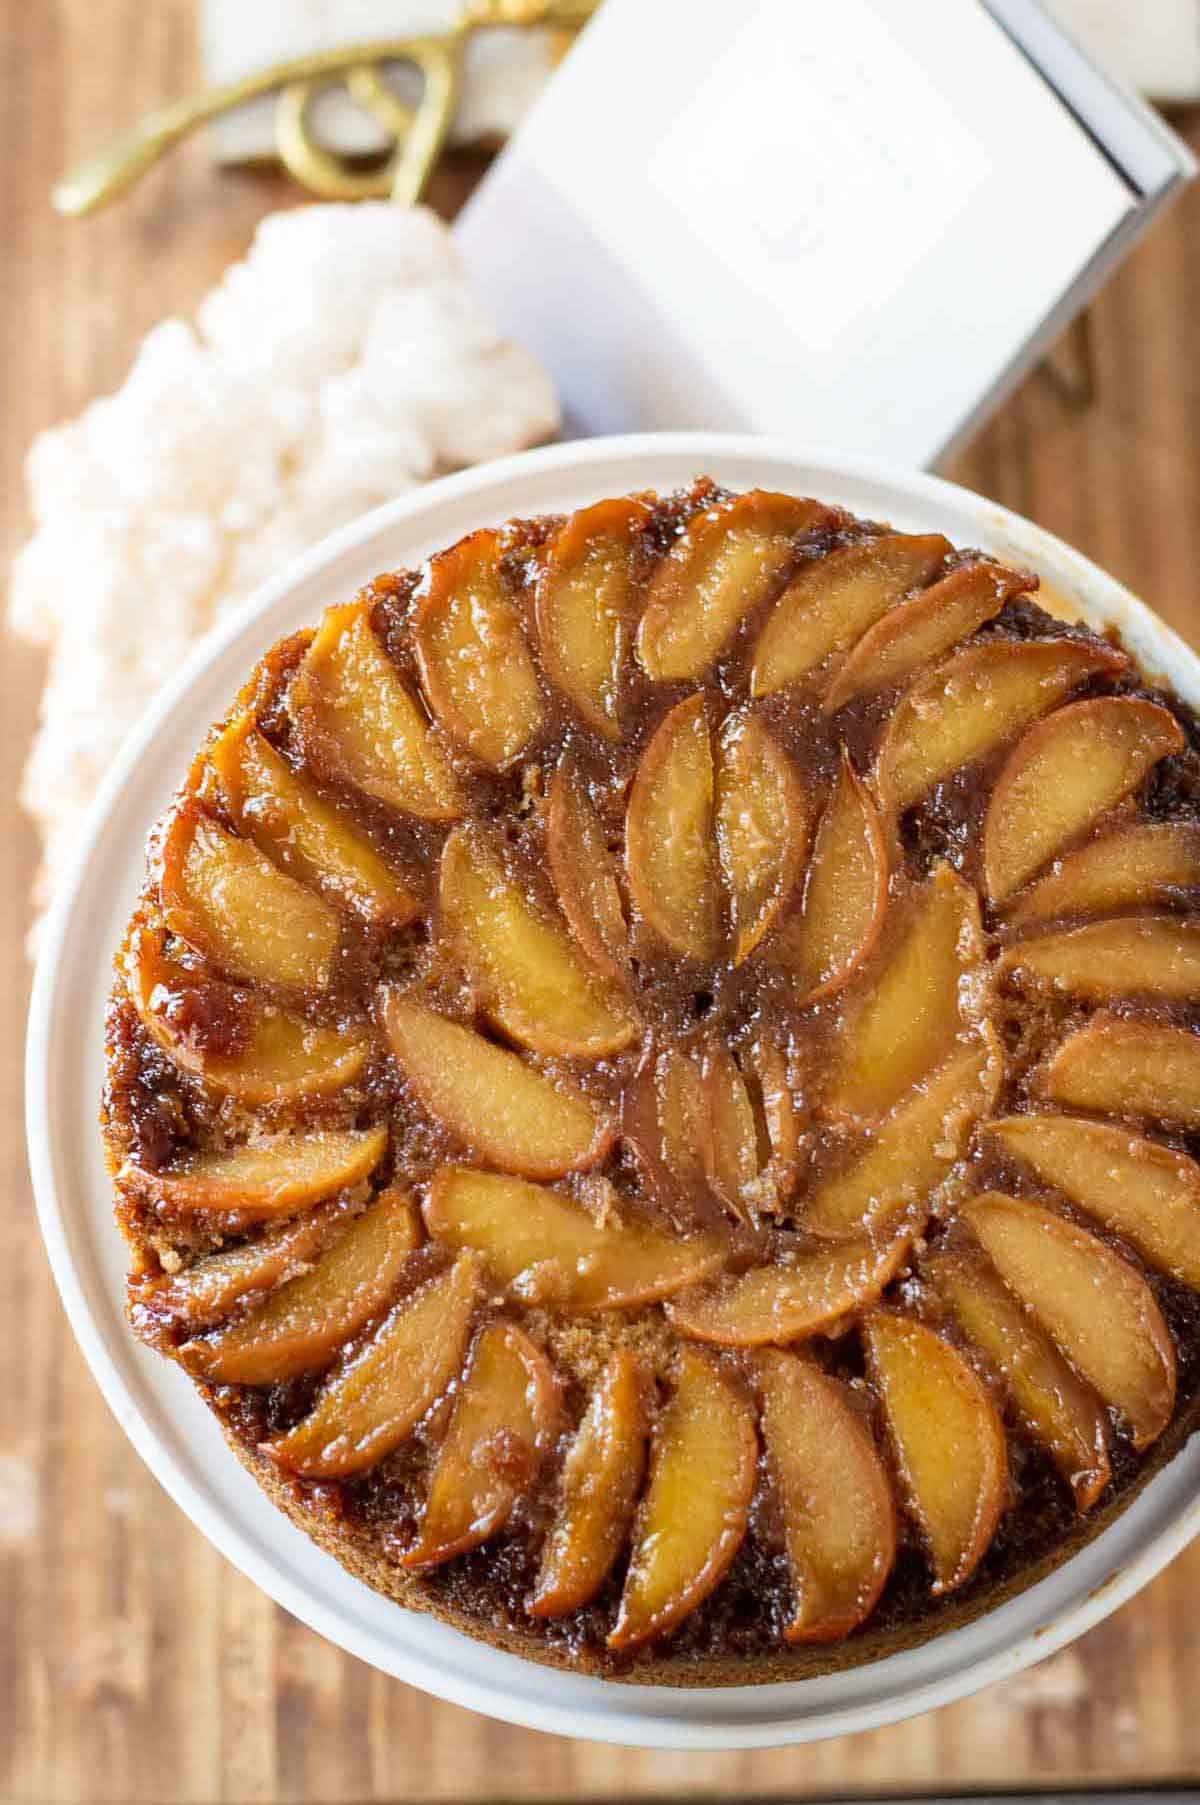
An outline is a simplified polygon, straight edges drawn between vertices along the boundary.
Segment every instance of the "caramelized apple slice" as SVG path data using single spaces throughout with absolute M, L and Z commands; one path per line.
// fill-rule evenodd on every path
M 914 1219 L 888 1241 L 854 1240 L 835 1246 L 816 1246 L 797 1255 L 793 1263 L 759 1267 L 681 1292 L 666 1304 L 667 1313 L 677 1330 L 698 1340 L 736 1348 L 780 1344 L 834 1331 L 847 1314 L 875 1301 L 904 1263 L 922 1222 Z
M 804 1206 L 801 1225 L 809 1232 L 835 1239 L 879 1230 L 939 1185 L 963 1153 L 974 1125 L 992 1107 L 1004 1074 L 1003 1054 L 993 1033 L 988 1029 L 960 1040 L 945 1064 L 911 1094 L 869 1136 L 844 1167 L 815 1181 Z
M 1014 1116 L 989 1123 L 988 1130 L 1007 1151 L 1026 1161 L 1043 1180 L 1060 1191 L 1077 1206 L 1130 1243 L 1149 1262 L 1200 1292 L 1200 1166 L 1180 1151 L 1143 1138 L 1118 1125 L 1048 1114 Z
M 339 1349 L 383 1309 L 396 1288 L 407 1257 L 418 1245 L 421 1227 L 409 1195 L 394 1188 L 383 1193 L 306 1272 L 290 1280 L 257 1307 L 208 1336 L 185 1344 L 178 1353 L 182 1364 L 194 1375 L 221 1383 L 260 1385 L 277 1383 L 326 1366 Z
M 1099 697 L 1064 707 L 1030 728 L 1008 758 L 994 786 L 984 823 L 983 858 L 988 895 L 1002 902 L 1029 879 L 1063 846 L 1081 837 L 1094 822 L 1134 790 L 1155 763 L 1184 746 L 1184 738 L 1176 719 L 1163 707 L 1134 697 Z
M 1006 1443 L 999 1416 L 981 1381 L 960 1353 L 922 1323 L 881 1310 L 868 1318 L 864 1332 L 870 1370 L 882 1399 L 907 1505 L 924 1538 L 934 1571 L 933 1593 L 941 1595 L 959 1587 L 971 1576 L 990 1543 L 1004 1505 L 1007 1483 Z
M 120 1176 L 175 1208 L 205 1215 L 230 1215 L 249 1222 L 284 1217 L 345 1190 L 367 1178 L 382 1157 L 389 1137 L 386 1126 L 361 1131 L 324 1129 L 280 1133 L 226 1151 L 194 1154 L 172 1169 L 151 1173 L 127 1163 Z
M 619 738 L 621 688 L 629 654 L 637 603 L 636 558 L 640 536 L 651 516 L 646 504 L 632 497 L 605 501 L 572 514 L 549 544 L 535 591 L 535 607 L 542 663 L 551 680 L 568 696 L 580 715 L 609 739 Z
M 197 1051 L 195 1068 L 206 1082 L 249 1105 L 290 1100 L 338 1091 L 359 1075 L 370 1051 L 370 1039 L 358 1028 L 338 1029 L 314 1025 L 257 999 L 254 1005 L 247 1004 L 244 1019 L 248 1029 L 246 1043 L 237 1054 L 223 1059 L 203 1050 Z M 178 1043 L 172 1052 L 178 1064 L 188 1067 Z
M 607 1640 L 611 1648 L 629 1652 L 673 1628 L 712 1592 L 726 1573 L 746 1534 L 758 1455 L 753 1412 L 747 1397 L 711 1356 L 686 1346 L 680 1350 L 674 1392 L 656 1426 L 652 1440 L 649 1483 L 637 1526 L 616 1625 Z
M 1013 898 L 1005 913 L 1009 924 L 1025 928 L 1072 916 L 1089 917 L 1133 907 L 1149 907 L 1169 902 L 1181 892 L 1194 891 L 1200 884 L 1200 827 L 1192 823 L 1132 821 L 1113 828 L 1055 862 L 1041 879 L 1022 895 Z
M 715 828 L 720 862 L 728 892 L 736 964 L 743 962 L 768 932 L 791 895 L 807 855 L 812 833 L 812 812 L 794 767 L 759 716 L 736 712 L 727 717 L 720 731 L 716 786 Z
M 286 987 L 318 989 L 328 984 L 341 933 L 338 914 L 296 880 L 276 868 L 254 845 L 227 832 L 190 801 L 179 808 L 162 843 L 160 891 L 167 926 L 230 976 Z
M 1095 1394 L 1083 1384 L 1049 1338 L 977 1253 L 963 1250 L 938 1255 L 923 1267 L 923 1274 L 984 1358 L 1002 1376 L 1021 1422 L 1029 1434 L 1046 1448 L 1073 1492 L 1078 1511 L 1086 1512 L 1096 1501 L 1111 1477 L 1106 1416 Z
M 658 1063 L 655 1075 L 655 1091 L 664 1155 L 674 1171 L 682 1181 L 703 1180 L 706 1168 L 702 1144 L 703 1134 L 702 1122 L 706 1105 L 702 1066 L 682 1050 L 667 1050 Z
M 333 1204 L 271 1226 L 261 1236 L 201 1258 L 182 1271 L 131 1284 L 131 1318 L 138 1333 L 151 1341 L 164 1326 L 182 1324 L 197 1332 L 219 1321 L 249 1296 L 266 1293 L 307 1271 L 337 1230 L 343 1211 Z
M 383 993 L 379 1011 L 395 1056 L 408 1085 L 432 1116 L 465 1144 L 471 1155 L 507 1171 L 534 1177 L 554 1177 L 595 1164 L 613 1139 L 612 1127 L 574 1084 L 544 1075 L 515 1054 L 394 990 Z
M 1089 677 L 1101 672 L 1112 676 L 1127 666 L 1124 655 L 1106 646 L 1067 639 L 1044 642 L 991 641 L 959 651 L 912 684 L 892 713 L 876 758 L 876 787 L 884 803 L 897 816 L 958 769 L 981 758 L 1046 713 Z
M 504 550 L 502 533 L 484 528 L 431 559 L 423 575 L 413 633 L 424 692 L 432 710 L 448 733 L 478 761 L 499 770 L 509 764 L 539 731 L 543 712 L 537 673 L 499 564 Z
M 504 1526 L 518 1500 L 529 1490 L 557 1428 L 560 1414 L 559 1388 L 545 1354 L 511 1322 L 494 1321 L 479 1331 L 432 1477 L 416 1543 L 401 1558 L 405 1568 L 430 1568 L 480 1545 Z
M 725 1042 L 715 1039 L 705 1051 L 703 1070 L 703 1106 L 698 1117 L 706 1176 L 714 1191 L 733 1215 L 750 1225 L 755 1222 L 754 1189 L 760 1166 L 757 1123 L 746 1083 Z
M 464 1254 L 454 1264 L 395 1304 L 362 1348 L 354 1351 L 325 1383 L 310 1414 L 285 1434 L 260 1446 L 260 1451 L 283 1469 L 310 1479 L 339 1478 L 370 1469 L 400 1445 L 460 1374 L 480 1286 L 478 1261 Z
M 370 1039 L 358 1028 L 332 1028 L 312 1024 L 259 996 L 238 994 L 237 1040 L 231 1051 L 220 1050 L 223 1042 L 206 1043 L 202 1025 L 210 1018 L 212 994 L 222 983 L 166 955 L 161 933 L 143 927 L 132 936 L 126 966 L 129 993 L 146 1028 L 179 1068 L 202 1078 L 205 1083 L 248 1105 L 315 1096 L 339 1089 L 359 1075 L 370 1049 Z
M 564 916 L 585 953 L 600 970 L 621 981 L 628 966 L 628 930 L 616 870 L 604 830 L 586 791 L 580 773 L 568 755 L 563 757 L 552 781 L 548 802 L 546 830 L 547 860 Z
M 653 679 L 670 681 L 699 678 L 730 641 L 740 624 L 768 597 L 795 558 L 799 539 L 831 518 L 819 503 L 761 491 L 751 491 L 715 504 L 693 518 L 657 568 L 650 583 L 637 638 L 638 655 L 645 672 Z
M 822 704 L 825 713 L 834 713 L 855 697 L 888 689 L 929 666 L 1000 611 L 1011 598 L 1037 586 L 1037 579 L 994 563 L 981 561 L 958 567 L 929 588 L 890 608 L 863 636 L 844 659 Z
M 696 692 L 675 706 L 660 724 L 643 754 L 631 791 L 626 824 L 626 864 L 631 893 L 642 916 L 673 951 L 698 960 L 715 958 L 720 946 L 721 930 L 717 870 L 713 852 L 714 776 L 704 693 Z
M 751 675 L 751 693 L 755 696 L 767 695 L 813 676 L 834 653 L 851 645 L 906 593 L 931 579 L 952 547 L 941 535 L 914 536 L 887 534 L 847 545 L 819 559 L 804 562 L 776 604 L 758 638 Z
M 451 820 L 463 812 L 463 797 L 444 745 L 407 684 L 371 631 L 368 603 L 356 602 L 328 610 L 291 687 L 289 705 L 306 753 L 319 773 L 358 789 L 386 805 L 429 820 Z
M 801 1109 L 794 1066 L 795 1046 L 784 1047 L 761 1038 L 751 1044 L 746 1062 L 747 1075 L 757 1090 L 757 1099 L 769 1154 L 766 1175 L 771 1181 L 776 1207 L 793 1189 L 798 1176 L 802 1145 Z
M 337 906 L 350 909 L 371 921 L 400 927 L 417 913 L 418 899 L 342 812 L 326 802 L 243 717 L 225 730 L 209 755 L 238 828 L 303 882 L 315 887 Z
M 591 1396 L 565 1461 L 555 1520 L 544 1545 L 537 1582 L 526 1608 L 533 1617 L 542 1619 L 565 1615 L 589 1603 L 603 1584 L 624 1544 L 632 1520 L 644 1473 L 647 1430 L 647 1377 L 638 1358 L 627 1350 L 617 1350 Z
M 1102 1015 L 1067 1038 L 1051 1058 L 1040 1081 L 1044 1096 L 1063 1106 L 1179 1123 L 1190 1128 L 1200 1128 L 1200 1036 L 1188 1029 Z
M 781 1509 L 785 1542 L 797 1597 L 795 1613 L 784 1634 L 789 1643 L 839 1641 L 866 1619 L 877 1602 L 895 1559 L 896 1515 L 890 1482 L 871 1436 L 846 1387 L 803 1358 L 775 1351 L 759 1354 L 757 1368 L 762 1399 L 762 1428 L 769 1466 Z
M 992 1192 L 973 1199 L 963 1213 L 1005 1283 L 1033 1311 L 1073 1365 L 1126 1422 L 1138 1449 L 1156 1440 L 1171 1419 L 1175 1396 L 1175 1356 L 1171 1338 L 1151 1290 L 1135 1268 L 1090 1234 L 1055 1213 L 1029 1201 Z
M 1040 934 L 1009 948 L 998 961 L 998 970 L 1054 990 L 1089 1000 L 1101 1001 L 1116 997 L 1145 995 L 1185 1001 L 1200 997 L 1200 924 L 1171 915 L 1146 915 L 1093 922 L 1071 929 Z
M 520 1296 L 546 1287 L 563 1307 L 586 1313 L 653 1302 L 719 1269 L 724 1259 L 724 1244 L 712 1235 L 675 1236 L 631 1219 L 598 1221 L 581 1205 L 555 1191 L 515 1178 L 449 1165 L 435 1175 L 424 1209 L 430 1234 L 452 1247 L 473 1249 L 483 1256 L 496 1279 Z
M 849 1002 L 844 1013 L 837 1068 L 826 1103 L 835 1112 L 861 1116 L 880 1115 L 943 1061 L 972 1011 L 979 1010 L 983 945 L 978 903 L 975 892 L 944 863 L 912 896 L 909 911 L 880 971 L 866 978 L 860 994 Z
M 702 1146 L 702 1123 L 705 1107 L 704 1089 L 701 1066 L 681 1049 L 667 1050 L 658 1063 L 655 1074 L 655 1090 L 664 1157 L 675 1173 L 685 1183 L 695 1181 L 704 1182 L 705 1164 Z
M 623 1098 L 622 1136 L 628 1143 L 659 1207 L 678 1222 L 718 1221 L 721 1212 L 710 1194 L 704 1154 L 706 1102 L 700 1064 L 682 1049 L 671 1048 L 644 1063 L 625 1087 Z
M 887 906 L 888 858 L 878 810 L 843 749 L 840 776 L 818 827 L 801 908 L 783 924 L 771 950 L 794 978 L 803 1003 L 810 1003 L 834 993 L 844 985 L 874 949 L 881 932 Z
M 622 1049 L 635 1037 L 639 1024 L 618 987 L 584 961 L 564 925 L 539 906 L 505 868 L 487 839 L 475 829 L 456 829 L 447 839 L 441 863 L 440 913 L 491 1020 L 519 1044 L 535 1052 L 598 1059 Z

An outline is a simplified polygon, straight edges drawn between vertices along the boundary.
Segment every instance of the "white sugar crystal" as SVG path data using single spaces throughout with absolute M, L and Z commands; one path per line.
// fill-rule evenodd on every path
M 147 336 L 121 389 L 34 441 L 26 468 L 36 530 L 14 564 L 10 606 L 14 629 L 51 650 L 40 725 L 25 775 L 22 798 L 42 830 L 45 857 L 36 899 L 43 906 L 76 845 L 85 808 L 128 728 L 204 632 L 293 557 L 354 516 L 444 471 L 524 448 L 556 432 L 559 410 L 550 381 L 529 353 L 504 341 L 465 285 L 447 229 L 429 211 L 377 204 L 307 206 L 264 220 L 248 254 L 201 303 L 194 323 L 167 319 Z

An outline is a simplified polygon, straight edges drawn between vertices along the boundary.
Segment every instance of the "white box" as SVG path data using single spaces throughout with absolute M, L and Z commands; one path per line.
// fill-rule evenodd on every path
M 1141 103 L 1117 89 L 1027 0 L 839 0 L 835 6 L 767 0 L 607 0 L 459 220 L 458 244 L 489 309 L 546 362 L 561 386 L 570 422 L 581 434 L 675 427 L 748 428 L 921 466 L 938 462 L 977 425 L 1087 299 L 1159 205 L 1194 171 L 1188 153 Z

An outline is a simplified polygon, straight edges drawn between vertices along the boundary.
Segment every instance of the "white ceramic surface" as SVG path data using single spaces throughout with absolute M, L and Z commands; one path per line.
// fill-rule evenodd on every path
M 553 1671 L 479 1644 L 425 1616 L 405 1612 L 347 1575 L 273 1508 L 230 1452 L 184 1375 L 133 1341 L 122 1316 L 123 1246 L 114 1226 L 95 1118 L 103 1067 L 101 1023 L 113 949 L 121 936 L 141 871 L 144 835 L 171 795 L 207 725 L 224 710 L 259 652 L 383 569 L 409 565 L 480 524 L 560 509 L 638 487 L 668 489 L 704 472 L 738 489 L 755 485 L 816 495 L 913 531 L 943 530 L 952 540 L 1031 564 L 1089 622 L 1117 624 L 1150 671 L 1166 673 L 1190 701 L 1200 705 L 1200 660 L 1127 592 L 1063 543 L 974 495 L 930 477 L 889 473 L 849 458 L 743 437 L 688 434 L 591 441 L 539 450 L 438 482 L 343 529 L 257 593 L 241 614 L 206 642 L 131 735 L 96 804 L 72 879 L 63 887 L 47 930 L 31 1008 L 27 1076 L 30 1159 L 43 1233 L 67 1312 L 102 1392 L 135 1446 L 176 1502 L 223 1553 L 293 1614 L 356 1656 L 433 1694 L 519 1725 L 612 1742 L 696 1750 L 792 1743 L 873 1727 L 945 1703 L 1019 1671 L 1091 1627 L 1155 1575 L 1200 1529 L 1200 1436 L 1175 1458 L 1116 1523 L 1057 1572 L 974 1623 L 917 1648 L 841 1674 L 767 1686 L 693 1691 L 630 1685 Z

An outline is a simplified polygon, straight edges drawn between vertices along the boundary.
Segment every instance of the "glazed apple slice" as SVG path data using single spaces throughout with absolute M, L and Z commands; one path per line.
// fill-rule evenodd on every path
M 761 1123 L 760 1146 L 765 1136 L 768 1157 L 766 1172 L 773 1190 L 772 1207 L 778 1207 L 794 1188 L 798 1177 L 803 1141 L 800 1094 L 795 1070 L 796 1050 L 793 1043 L 785 1046 L 761 1037 L 752 1043 L 743 1062 Z
M 933 663 L 1001 611 L 1010 598 L 1037 587 L 1037 579 L 988 561 L 979 561 L 958 567 L 923 591 L 889 609 L 863 636 L 847 655 L 833 679 L 822 707 L 830 715 L 858 696 L 890 689 Z
M 1093 1218 L 1126 1240 L 1150 1263 L 1200 1292 L 1200 1165 L 1180 1151 L 1131 1133 L 1127 1127 L 1062 1115 L 1018 1115 L 991 1122 L 987 1130 L 1006 1151 L 1027 1162 L 1039 1176 Z
M 513 1324 L 500 1319 L 479 1330 L 433 1473 L 415 1544 L 401 1557 L 404 1568 L 430 1568 L 476 1547 L 503 1528 L 518 1501 L 531 1487 L 560 1422 L 560 1396 L 557 1382 L 544 1352 Z
M 1190 1128 L 1200 1128 L 1200 1037 L 1189 1029 L 1101 1014 L 1065 1039 L 1048 1062 L 1039 1082 L 1042 1095 L 1062 1106 L 1178 1123 Z
M 320 989 L 328 984 L 342 933 L 338 915 L 328 904 L 272 864 L 255 845 L 232 835 L 189 800 L 178 809 L 162 843 L 160 892 L 167 926 L 229 976 L 290 988 Z
M 680 1048 L 671 1048 L 646 1060 L 625 1086 L 622 1103 L 622 1136 L 631 1148 L 655 1203 L 675 1221 L 689 1224 L 717 1221 L 723 1214 L 710 1192 L 704 1154 L 704 1117 L 706 1106 L 700 1062 Z
M 896 1513 L 890 1482 L 869 1431 L 847 1387 L 799 1356 L 766 1350 L 758 1356 L 757 1371 L 762 1402 L 762 1429 L 768 1464 L 779 1503 L 786 1546 L 796 1594 L 796 1610 L 784 1633 L 788 1642 L 813 1643 L 842 1640 L 871 1614 L 893 1566 L 896 1546 Z
M 548 1077 L 517 1055 L 394 989 L 382 992 L 378 1010 L 397 1062 L 409 1086 L 426 1110 L 476 1157 L 500 1170 L 549 1179 L 596 1164 L 613 1140 L 613 1128 L 573 1082 Z
M 801 565 L 769 616 L 756 644 L 751 675 L 751 695 L 762 696 L 814 677 L 832 655 L 849 647 L 909 591 L 931 580 L 952 548 L 941 535 L 886 534 L 853 543 Z
M 742 712 L 727 715 L 718 738 L 715 826 L 719 860 L 728 894 L 735 963 L 742 963 L 770 930 L 794 890 L 812 839 L 812 809 L 793 765 L 760 717 Z
M 551 1189 L 509 1176 L 487 1173 L 458 1165 L 441 1168 L 433 1180 L 424 1209 L 430 1235 L 452 1247 L 473 1249 L 484 1257 L 496 1279 L 519 1295 L 546 1290 L 565 1308 L 584 1313 L 654 1302 L 719 1269 L 726 1255 L 723 1241 L 713 1235 L 678 1236 L 614 1214 L 601 1223 L 580 1204 Z
M 880 1310 L 869 1317 L 863 1327 L 869 1370 L 882 1400 L 905 1501 L 925 1541 L 934 1573 L 933 1593 L 941 1595 L 961 1587 L 971 1576 L 991 1543 L 1008 1491 L 1006 1443 L 1000 1418 L 984 1386 L 962 1354 L 923 1323 Z
M 336 1233 L 344 1212 L 335 1204 L 269 1227 L 261 1236 L 201 1258 L 177 1274 L 161 1274 L 148 1281 L 131 1281 L 131 1318 L 138 1333 L 152 1341 L 168 1326 L 179 1324 L 198 1332 L 228 1316 L 239 1303 L 254 1295 L 265 1294 L 306 1271 Z
M 1002 1051 L 990 1028 L 960 1040 L 944 1064 L 906 1098 L 862 1143 L 843 1167 L 814 1179 L 801 1215 L 802 1226 L 809 1232 L 834 1239 L 881 1231 L 889 1222 L 937 1188 L 963 1153 L 975 1124 L 992 1107 L 1005 1071 Z
M 317 1026 L 259 996 L 236 992 L 236 1038 L 231 1049 L 219 1037 L 206 1036 L 205 1024 L 212 1021 L 214 994 L 224 987 L 204 971 L 185 966 L 166 952 L 162 933 L 142 927 L 132 935 L 125 964 L 129 994 L 147 1030 L 177 1066 L 244 1104 L 253 1105 L 320 1095 L 342 1088 L 360 1073 L 370 1050 L 370 1037 L 360 1029 Z
M 974 891 L 947 865 L 941 864 L 911 897 L 906 918 L 902 918 L 880 968 L 864 975 L 858 994 L 848 999 L 843 1014 L 836 1068 L 825 1103 L 833 1112 L 862 1117 L 879 1116 L 943 1062 L 956 1038 L 980 1007 L 983 946 L 978 901 Z
M 320 1389 L 313 1410 L 290 1431 L 260 1446 L 260 1451 L 281 1468 L 308 1479 L 343 1478 L 375 1466 L 402 1443 L 460 1374 L 481 1283 L 477 1260 L 462 1254 L 453 1264 L 395 1304 L 362 1347 L 352 1352 Z
M 1088 1000 L 1101 1001 L 1124 996 L 1150 996 L 1185 1002 L 1200 997 L 1200 924 L 1165 913 L 1092 922 L 1073 928 L 1036 935 L 1005 950 L 997 967 L 1018 980 Z
M 327 1366 L 341 1348 L 383 1310 L 396 1289 L 407 1258 L 419 1244 L 421 1223 L 407 1193 L 392 1188 L 354 1219 L 309 1270 L 284 1284 L 262 1303 L 208 1336 L 188 1342 L 179 1351 L 179 1360 L 193 1375 L 220 1383 L 259 1385 L 278 1383 Z
M 964 1333 L 1003 1380 L 1023 1427 L 1047 1450 L 1071 1489 L 1079 1512 L 1090 1510 L 1110 1480 L 1107 1419 L 1097 1397 L 1078 1377 L 1049 1338 L 976 1252 L 958 1250 L 937 1255 L 922 1267 L 922 1275 L 957 1320 Z
M 889 1239 L 859 1239 L 834 1246 L 814 1246 L 797 1255 L 792 1264 L 755 1267 L 741 1275 L 722 1278 L 682 1291 L 667 1302 L 667 1314 L 679 1331 L 698 1340 L 730 1347 L 749 1347 L 787 1343 L 836 1331 L 847 1315 L 874 1302 L 903 1265 L 923 1222 L 915 1217 Z
M 710 1355 L 686 1346 L 680 1350 L 673 1394 L 653 1431 L 647 1492 L 639 1517 L 616 1623 L 607 1640 L 610 1648 L 628 1653 L 671 1630 L 712 1593 L 732 1563 L 746 1532 L 755 1480 L 758 1443 L 749 1399 Z
M 794 559 L 802 537 L 831 519 L 829 511 L 816 502 L 755 490 L 717 503 L 693 518 L 656 569 L 650 583 L 637 637 L 637 652 L 643 668 L 652 679 L 669 681 L 699 678 L 731 640 L 741 622 L 768 599 Z
M 626 823 L 626 864 L 630 890 L 639 913 L 671 950 L 689 959 L 714 959 L 720 949 L 721 917 L 717 864 L 714 854 L 714 771 L 703 692 L 696 692 L 675 706 L 660 723 L 642 757 L 631 790 Z
M 638 1357 L 626 1349 L 616 1351 L 592 1394 L 566 1457 L 555 1517 L 543 1548 L 537 1582 L 526 1606 L 531 1616 L 542 1619 L 566 1615 L 589 1603 L 596 1595 L 625 1544 L 643 1479 L 647 1431 L 647 1375 Z
M 561 909 L 578 942 L 593 964 L 620 982 L 628 970 L 629 936 L 614 857 L 609 850 L 607 837 L 586 790 L 581 774 L 570 756 L 565 754 L 555 773 L 549 793 L 546 823 L 546 855 Z
M 636 1017 L 618 986 L 584 960 L 567 928 L 514 879 L 484 835 L 475 828 L 453 830 L 443 849 L 440 882 L 440 916 L 491 1020 L 516 1042 L 534 1052 L 598 1059 L 623 1049 L 639 1031 Z
M 838 780 L 818 826 L 801 907 L 784 922 L 773 942 L 772 953 L 794 978 L 802 1004 L 812 1003 L 841 989 L 871 953 L 879 940 L 887 908 L 888 856 L 878 811 L 843 747 Z
M 983 825 L 983 862 L 988 895 L 1002 903 L 1066 845 L 1081 838 L 1095 822 L 1135 789 L 1155 763 L 1184 746 L 1183 734 L 1173 715 L 1157 704 L 1130 697 L 1100 697 L 1065 706 L 1030 728 L 1009 756 L 996 780 Z
M 504 545 L 502 532 L 483 528 L 430 560 L 421 578 L 413 636 L 424 692 L 432 712 L 450 736 L 477 760 L 495 769 L 502 769 L 521 753 L 539 730 L 544 714 L 537 672 L 501 568 Z
M 286 1101 L 326 1094 L 343 1088 L 360 1074 L 372 1047 L 369 1036 L 356 1027 L 336 1028 L 315 1025 L 258 999 L 246 1005 L 244 1019 L 248 1033 L 240 1053 L 224 1059 L 201 1049 L 192 1064 L 177 1043 L 172 1051 L 177 1064 L 197 1071 L 207 1083 L 248 1105 Z
M 875 776 L 876 788 L 886 808 L 898 816 L 955 771 L 982 758 L 1056 706 L 1069 692 L 1097 673 L 1113 675 L 1127 667 L 1124 655 L 1106 646 L 1067 638 L 1048 642 L 991 641 L 960 650 L 913 683 L 892 712 L 879 747 Z
M 675 1047 L 662 1055 L 655 1069 L 655 1092 L 664 1156 L 678 1176 L 686 1182 L 698 1177 L 703 1182 L 705 1166 L 702 1144 L 702 1120 L 706 1105 L 704 1091 L 702 1061 Z
M 1145 1448 L 1162 1433 L 1173 1413 L 1176 1381 L 1174 1345 L 1153 1295 L 1141 1274 L 1097 1238 L 1047 1208 L 992 1191 L 972 1200 L 962 1212 L 1002 1279 L 1044 1326 L 1076 1369 L 1128 1425 L 1136 1448 Z
M 1181 893 L 1195 891 L 1200 884 L 1200 828 L 1194 823 L 1131 821 L 1108 830 L 1056 861 L 1032 887 L 1010 901 L 1005 916 L 1012 927 L 1032 927 L 1067 917 L 1090 917 L 1135 907 L 1147 908 L 1167 903 Z
M 716 1039 L 706 1047 L 703 1062 L 703 1104 L 698 1117 L 705 1171 L 710 1185 L 730 1213 L 751 1226 L 756 1220 L 754 1192 L 760 1166 L 758 1127 L 746 1082 L 725 1042 Z
M 318 773 L 358 789 L 383 804 L 428 820 L 450 820 L 463 813 L 463 796 L 445 747 L 410 688 L 375 637 L 370 625 L 368 603 L 355 602 L 328 609 L 293 683 L 288 702 L 306 753 Z
M 244 834 L 301 881 L 316 888 L 337 906 L 351 910 L 372 922 L 400 927 L 418 913 L 418 899 L 342 811 L 328 804 L 253 727 L 250 717 L 242 717 L 223 732 L 209 755 L 235 823 Z
M 350 1188 L 368 1177 L 383 1156 L 389 1138 L 386 1126 L 363 1130 L 314 1129 L 279 1133 L 231 1149 L 192 1155 L 171 1169 L 150 1174 L 128 1161 L 120 1176 L 175 1209 L 206 1215 L 230 1216 L 249 1222 L 284 1217 Z
M 535 591 L 536 620 L 543 666 L 552 682 L 569 698 L 580 715 L 609 739 L 619 739 L 621 693 L 631 646 L 638 599 L 637 561 L 640 538 L 652 514 L 645 503 L 633 497 L 604 501 L 572 514 L 547 547 Z

